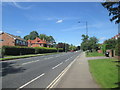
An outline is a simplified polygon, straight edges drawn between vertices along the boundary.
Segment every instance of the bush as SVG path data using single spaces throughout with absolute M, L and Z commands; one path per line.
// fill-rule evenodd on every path
M 20 55 L 33 54 L 35 53 L 35 49 L 33 48 L 24 47 L 14 46 L 3 46 L 2 48 L 4 52 L 1 54 L 8 55 Z
M 55 48 L 39 47 L 33 47 L 35 48 L 31 47 L 27 47 L 13 46 L 3 46 L 1 50 L 3 56 L 4 55 L 20 55 L 33 54 L 47 53 L 50 53 L 57 52 L 57 49 Z M 59 52 L 63 52 L 63 49 L 62 48 L 58 48 Z
M 36 54 L 41 53 L 48 53 L 57 52 L 57 49 L 56 48 L 52 48 L 42 47 L 35 47 L 35 52 Z M 63 52 L 63 49 L 62 48 L 58 48 L 59 53 L 60 52 Z
M 115 55 L 120 56 L 120 45 L 117 44 L 115 50 Z

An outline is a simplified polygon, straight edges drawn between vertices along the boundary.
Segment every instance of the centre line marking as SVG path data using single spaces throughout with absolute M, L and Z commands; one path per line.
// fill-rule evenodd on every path
M 22 65 L 30 64 L 31 63 L 38 62 L 40 60 L 34 60 L 36 61 L 31 61 L 26 63 L 22 63 Z
M 62 64 L 64 63 L 62 61 L 61 63 L 52 68 L 53 69 L 54 69 L 61 65 Z
M 23 88 L 34 81 L 41 77 L 45 75 L 45 73 L 42 74 L 35 78 L 25 84 L 21 86 L 17 89 L 15 90 L 19 90 Z
M 69 59 L 66 59 L 68 60 L 65 60 L 66 63 Z
M 51 90 L 51 88 L 52 88 L 59 82 L 62 77 L 69 69 L 79 56 L 79 54 L 66 68 L 53 80 L 46 88 L 45 90 Z

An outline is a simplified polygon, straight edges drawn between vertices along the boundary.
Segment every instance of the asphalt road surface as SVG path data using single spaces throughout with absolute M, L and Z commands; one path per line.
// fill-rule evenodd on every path
M 19 88 L 46 88 L 60 73 L 80 54 L 81 51 L 77 51 L 79 52 L 70 52 L 57 54 L 44 56 L 30 57 L 31 58 L 18 59 L 9 61 L 5 61 L 1 62 L 0 63 L 2 63 L 2 88 L 14 88 L 19 90 Z

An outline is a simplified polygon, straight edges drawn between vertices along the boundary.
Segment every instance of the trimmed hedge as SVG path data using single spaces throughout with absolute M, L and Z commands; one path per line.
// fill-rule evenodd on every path
M 120 56 L 120 45 L 117 44 L 115 50 L 115 54 L 116 56 Z
M 35 48 L 31 47 L 27 47 L 13 46 L 3 46 L 2 49 L 2 55 L 21 55 L 34 54 L 47 53 L 57 52 L 59 49 L 59 52 L 63 52 L 63 49 L 62 48 L 58 48 L 58 50 L 55 48 L 39 47 L 33 47 Z
M 63 52 L 63 49 L 62 48 L 58 48 L 58 51 L 56 48 L 52 48 L 42 47 L 35 47 L 35 53 L 38 53 L 36 54 L 41 53 L 50 53 L 60 51 L 58 52 Z
M 35 49 L 33 48 L 22 47 L 14 46 L 3 46 L 2 48 L 4 52 L 3 51 L 4 55 L 20 55 L 33 54 L 35 53 Z

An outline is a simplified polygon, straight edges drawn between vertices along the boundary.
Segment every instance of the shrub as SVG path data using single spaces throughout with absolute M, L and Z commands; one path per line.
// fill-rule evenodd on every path
M 120 56 L 120 45 L 117 44 L 115 50 L 115 54 L 118 56 Z
M 52 48 L 42 47 L 35 47 L 35 53 L 48 53 L 57 52 L 57 49 L 56 48 Z M 58 48 L 59 53 L 60 52 L 63 52 L 63 49 L 62 48 Z
M 3 46 L 2 49 L 2 55 L 20 55 L 33 54 L 47 53 L 57 52 L 57 49 L 55 48 L 39 47 L 33 47 L 35 48 L 31 47 L 27 47 L 13 46 Z M 58 48 L 59 52 L 62 52 L 64 50 L 62 48 Z
M 5 55 L 20 55 L 33 54 L 35 53 L 35 49 L 33 48 L 24 47 L 16 46 L 3 46 L 2 48 L 4 52 L 2 53 Z

